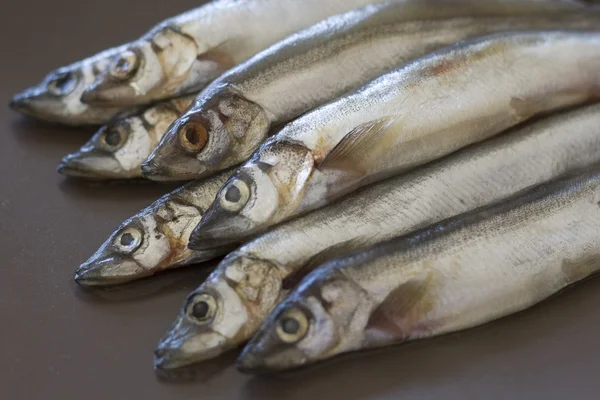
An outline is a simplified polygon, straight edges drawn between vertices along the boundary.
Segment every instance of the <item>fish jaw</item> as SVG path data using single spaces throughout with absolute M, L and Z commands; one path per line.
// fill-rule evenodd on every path
M 117 259 L 106 259 L 99 262 L 89 261 L 81 265 L 76 271 L 74 279 L 79 285 L 92 287 L 107 286 L 121 284 L 128 282 L 132 280 L 151 275 L 151 272 L 145 269 L 135 261 L 116 258 Z

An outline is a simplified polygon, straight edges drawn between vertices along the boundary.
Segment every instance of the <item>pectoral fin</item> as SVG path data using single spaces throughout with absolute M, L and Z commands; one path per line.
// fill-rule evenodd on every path
M 371 316 L 367 325 L 367 329 L 372 329 L 396 338 L 405 338 L 410 336 L 412 328 L 420 323 L 420 316 L 424 314 L 429 308 L 430 302 L 426 301 L 428 282 L 427 276 L 424 273 L 423 276 L 416 277 L 409 280 L 388 294 L 386 298 L 374 311 Z
M 364 175 L 367 171 L 373 161 L 377 160 L 379 155 L 386 152 L 395 139 L 396 131 L 397 126 L 395 126 L 396 118 L 392 117 L 386 117 L 363 124 L 358 126 L 344 136 L 340 141 L 327 155 L 322 162 L 317 165 L 317 168 L 322 171 L 327 169 L 342 170 L 355 175 Z

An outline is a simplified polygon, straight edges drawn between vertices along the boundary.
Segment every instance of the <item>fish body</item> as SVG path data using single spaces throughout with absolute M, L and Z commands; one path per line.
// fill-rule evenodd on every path
M 161 198 L 125 222 L 112 234 L 92 257 L 80 266 L 76 272 L 75 281 L 86 286 L 103 286 L 119 284 L 146 277 L 163 270 L 206 261 L 227 253 L 232 248 L 227 246 L 207 251 L 192 251 L 187 246 L 189 235 L 214 197 L 219 187 L 229 176 L 232 171 L 225 171 L 206 180 L 190 183 Z
M 566 28 L 577 29 L 590 29 L 599 25 L 599 15 L 577 5 L 551 2 L 542 5 L 538 2 L 490 1 L 463 1 L 428 0 L 424 1 L 395 1 L 369 5 L 328 19 L 289 37 L 263 51 L 219 77 L 200 94 L 190 109 L 172 126 L 144 165 L 144 177 L 155 180 L 173 180 L 196 179 L 246 161 L 252 154 L 276 128 L 319 106 L 343 95 L 411 60 L 463 39 L 501 31 Z
M 81 102 L 81 95 L 96 79 L 109 64 L 114 56 L 124 51 L 125 45 L 107 50 L 89 58 L 60 68 L 49 73 L 41 83 L 14 96 L 10 104 L 11 108 L 26 115 L 46 121 L 76 126 L 81 125 L 99 125 L 107 123 L 115 116 L 124 110 L 118 107 L 108 108 L 89 105 Z
M 525 309 L 551 296 L 567 286 L 598 272 L 600 268 L 600 206 L 600 168 L 596 167 L 590 171 L 553 182 L 520 194 L 509 200 L 443 222 L 425 229 L 326 264 L 313 273 L 277 308 L 245 350 L 239 361 L 242 370 L 259 371 L 293 368 L 329 358 L 338 354 L 425 338 L 473 327 Z
M 203 285 L 191 294 L 171 330 L 159 345 L 156 361 L 161 368 L 170 368 L 201 361 L 238 346 L 250 338 L 258 329 L 266 317 L 300 279 L 313 268 L 332 258 L 396 237 L 509 196 L 520 190 L 551 179 L 573 169 L 586 167 L 600 161 L 600 104 L 554 116 L 519 128 L 507 134 L 473 146 L 406 175 L 395 177 L 363 189 L 333 204 L 278 226 L 228 255 Z M 206 316 L 198 320 L 195 308 L 206 309 Z
M 198 91 L 227 70 L 274 43 L 299 30 L 330 16 L 372 3 L 377 0 L 302 0 L 217 0 L 162 22 L 115 57 L 102 76 L 85 93 L 82 98 L 85 103 L 108 106 L 142 104 Z
M 189 95 L 161 102 L 121 119 L 116 119 L 99 129 L 89 141 L 76 152 L 64 157 L 58 167 L 58 171 L 67 176 L 90 179 L 129 179 L 142 177 L 141 166 L 163 135 L 170 124 L 174 121 L 188 108 L 195 97 L 194 95 Z
M 206 248 L 213 243 L 228 241 L 241 241 L 264 230 L 269 226 L 322 206 L 362 186 L 411 169 L 455 151 L 469 144 L 484 140 L 534 116 L 598 99 L 600 93 L 597 89 L 600 82 L 600 34 L 594 33 L 553 31 L 549 32 L 510 32 L 467 41 L 431 54 L 384 75 L 350 94 L 306 114 L 286 126 L 276 135 L 267 140 L 248 162 L 239 168 L 221 190 L 189 241 L 192 248 Z

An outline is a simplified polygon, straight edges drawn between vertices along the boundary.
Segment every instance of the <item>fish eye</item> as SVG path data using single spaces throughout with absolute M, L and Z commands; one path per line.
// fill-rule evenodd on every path
M 123 230 L 115 239 L 114 243 L 120 252 L 127 254 L 134 251 L 141 245 L 142 241 L 142 234 L 139 230 L 135 228 L 130 227 Z
M 250 190 L 247 184 L 243 180 L 234 179 L 224 187 L 220 194 L 220 204 L 225 210 L 234 212 L 242 209 L 248 202 L 250 194 Z
M 70 72 L 65 72 L 59 74 L 50 81 L 47 86 L 49 92 L 53 94 L 58 96 L 62 96 L 66 95 L 70 93 L 75 89 L 76 83 L 76 79 L 74 74 Z
M 127 133 L 123 127 L 119 125 L 114 126 L 109 126 L 105 128 L 100 136 L 100 143 L 101 147 L 108 151 L 115 151 L 121 147 L 126 141 Z
M 309 323 L 308 319 L 304 313 L 298 309 L 294 308 L 286 311 L 279 316 L 276 327 L 277 336 L 285 343 L 291 344 L 296 343 L 302 339 L 308 331 Z
M 191 121 L 187 121 L 180 129 L 179 132 L 179 141 L 185 150 L 191 153 L 198 153 L 203 150 L 207 143 L 209 135 L 207 130 L 202 124 Z
M 109 71 L 112 76 L 118 79 L 124 80 L 132 76 L 136 72 L 139 67 L 140 61 L 138 55 L 134 51 L 130 50 L 126 50 L 117 58 L 113 61 L 110 67 Z
M 199 294 L 191 298 L 188 304 L 187 309 L 187 313 L 190 318 L 195 322 L 202 325 L 210 322 L 213 318 L 216 312 L 217 307 L 217 303 L 215 299 L 212 295 L 206 294 Z

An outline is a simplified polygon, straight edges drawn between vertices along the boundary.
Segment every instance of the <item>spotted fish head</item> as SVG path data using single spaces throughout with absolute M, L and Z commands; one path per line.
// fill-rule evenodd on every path
M 264 145 L 251 160 L 238 169 L 218 193 L 215 200 L 190 238 L 190 247 L 194 249 L 207 249 L 226 243 L 242 242 L 263 231 L 270 226 L 285 219 L 296 210 L 302 198 L 306 183 L 312 172 L 313 166 L 313 158 L 311 152 L 302 145 L 272 141 Z
M 197 57 L 209 50 L 173 25 L 163 24 L 113 57 L 111 62 L 103 74 L 83 93 L 82 102 L 99 106 L 128 106 L 145 103 L 199 90 L 223 72 L 223 65 L 217 62 L 201 62 Z
M 228 91 L 223 91 L 217 95 L 207 94 L 201 95 L 193 106 L 179 119 L 173 123 L 144 165 L 143 169 L 145 178 L 155 180 L 185 180 L 202 178 L 243 162 L 252 154 L 267 137 L 270 126 L 270 120 L 264 109 L 256 104 Z
M 151 275 L 161 270 L 174 267 L 192 262 L 199 262 L 212 258 L 215 254 L 192 252 L 187 248 L 187 240 L 191 230 L 199 220 L 201 215 L 199 210 L 192 206 L 175 203 L 165 197 L 125 222 L 110 236 L 93 256 L 79 267 L 75 276 L 76 281 L 85 286 L 104 286 L 124 283 Z
M 339 352 L 341 348 L 348 346 L 348 337 L 352 335 L 352 330 L 357 328 L 357 319 L 363 319 L 366 314 L 361 312 L 364 303 L 364 292 L 336 269 L 326 268 L 306 278 L 294 293 L 281 303 L 267 319 L 246 347 L 238 360 L 238 368 L 245 372 L 257 373 L 295 368 L 321 360 Z M 356 333 L 362 333 L 359 328 Z M 360 320 L 358 325 L 363 325 Z
M 168 333 L 160 342 L 155 353 L 155 366 L 161 369 L 172 369 L 186 366 L 210 359 L 239 346 L 249 339 L 282 296 L 282 284 L 279 270 L 269 262 L 234 253 L 224 260 L 203 285 L 190 294 L 177 319 Z

